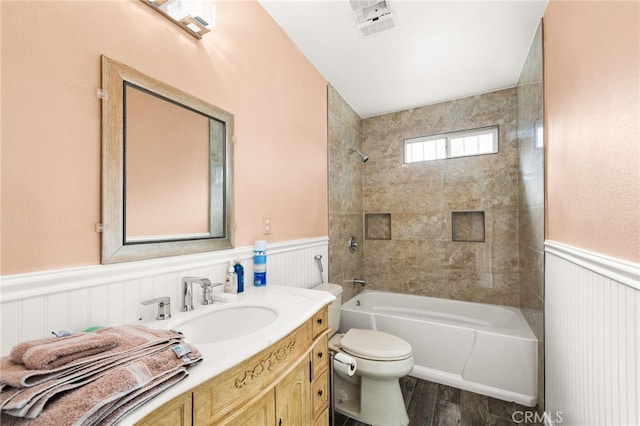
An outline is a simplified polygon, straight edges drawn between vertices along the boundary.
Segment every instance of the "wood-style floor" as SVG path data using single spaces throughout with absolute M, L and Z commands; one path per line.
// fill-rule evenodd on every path
M 533 422 L 535 408 L 531 408 L 447 386 L 408 376 L 400 380 L 402 390 L 409 417 L 409 425 L 414 426 L 495 426 L 518 425 L 541 425 Z M 336 412 L 334 426 L 365 426 L 365 424 Z

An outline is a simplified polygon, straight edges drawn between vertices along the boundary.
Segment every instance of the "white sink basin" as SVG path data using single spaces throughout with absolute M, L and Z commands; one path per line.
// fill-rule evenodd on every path
M 171 328 L 184 334 L 186 342 L 197 344 L 215 343 L 247 335 L 264 328 L 277 319 L 279 313 L 270 307 L 257 305 L 234 305 L 210 311 L 197 316 L 188 318 L 175 324 Z

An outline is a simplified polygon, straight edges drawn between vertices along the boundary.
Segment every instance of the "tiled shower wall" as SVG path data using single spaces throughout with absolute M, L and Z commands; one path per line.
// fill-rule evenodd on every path
M 349 153 L 349 147 L 362 151 L 361 119 L 333 87 L 329 85 L 328 92 L 329 196 L 329 281 L 343 286 L 343 302 L 352 297 L 361 288 L 356 288 L 350 283 L 353 278 L 364 278 L 363 257 L 363 225 L 362 221 L 363 203 L 362 187 L 364 163 L 355 155 Z M 354 253 L 350 253 L 347 247 L 350 236 L 355 236 L 359 244 L 358 250 Z
M 542 24 L 540 24 L 523 67 L 517 89 L 519 163 L 519 208 L 518 212 L 519 230 L 519 306 L 537 338 L 539 343 L 538 366 L 539 407 L 544 410 L 544 333 L 543 314 L 544 292 L 544 149 L 541 142 L 536 139 L 536 129 L 542 125 L 543 113 L 542 36 Z
M 354 277 L 366 278 L 368 288 L 520 307 L 539 341 L 539 409 L 544 410 L 544 346 L 543 323 L 544 279 L 544 148 L 536 146 L 535 128 L 542 124 L 543 110 L 542 83 L 542 29 L 541 24 L 533 41 L 516 88 L 361 120 L 335 89 L 329 87 L 329 247 L 330 281 L 343 284 L 346 300 L 354 294 L 353 286 L 345 282 Z M 402 140 L 407 138 L 487 126 L 500 125 L 500 150 L 499 154 L 405 165 L 402 158 Z M 484 242 L 452 242 L 452 215 L 454 211 L 484 211 Z M 364 213 L 370 215 L 371 222 L 380 226 L 390 223 L 390 239 L 363 239 Z M 365 164 L 348 154 L 348 147 L 361 148 L 371 159 Z M 348 253 L 346 243 L 350 235 L 357 236 L 361 248 L 355 256 Z M 376 228 L 369 236 L 386 238 L 388 234 Z
M 514 306 L 519 304 L 518 271 L 518 162 L 516 92 L 513 88 L 362 120 L 363 151 L 371 158 L 364 166 L 363 199 L 364 214 L 389 213 L 391 220 L 390 240 L 368 239 L 364 240 L 364 274 L 370 288 L 396 292 Z M 499 125 L 499 153 L 495 154 L 408 164 L 403 163 L 403 139 L 483 127 Z M 484 211 L 485 240 L 481 242 L 452 241 L 452 212 Z

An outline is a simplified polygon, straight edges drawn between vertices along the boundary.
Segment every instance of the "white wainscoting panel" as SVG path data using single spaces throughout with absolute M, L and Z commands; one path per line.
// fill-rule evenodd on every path
M 223 282 L 230 261 L 240 260 L 245 268 L 245 286 L 251 286 L 253 275 L 253 248 L 249 246 L 223 251 L 108 265 L 103 265 L 7 276 L 3 276 L 0 285 L 0 354 L 7 355 L 15 344 L 22 341 L 50 336 L 52 331 L 67 330 L 83 330 L 92 326 L 108 326 L 152 320 L 156 313 L 156 306 L 141 306 L 141 301 L 161 296 L 171 297 L 173 311 L 178 310 L 181 293 L 181 276 L 200 276 L 209 278 L 213 282 Z M 328 237 L 317 238 L 267 244 L 267 284 L 309 288 L 320 282 L 320 275 L 315 256 L 322 255 L 323 270 L 327 271 L 328 253 Z M 200 303 L 201 292 L 194 291 L 194 303 Z
M 553 414 L 561 412 L 562 425 L 640 425 L 640 289 L 640 266 L 547 241 L 545 257 L 545 365 L 546 412 Z

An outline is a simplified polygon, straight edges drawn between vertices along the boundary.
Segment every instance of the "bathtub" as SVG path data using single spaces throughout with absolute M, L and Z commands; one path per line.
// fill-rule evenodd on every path
M 340 332 L 355 328 L 380 330 L 398 336 L 411 344 L 415 361 L 412 376 L 532 407 L 537 404 L 537 340 L 519 309 L 510 307 L 377 291 L 365 290 L 341 306 Z

